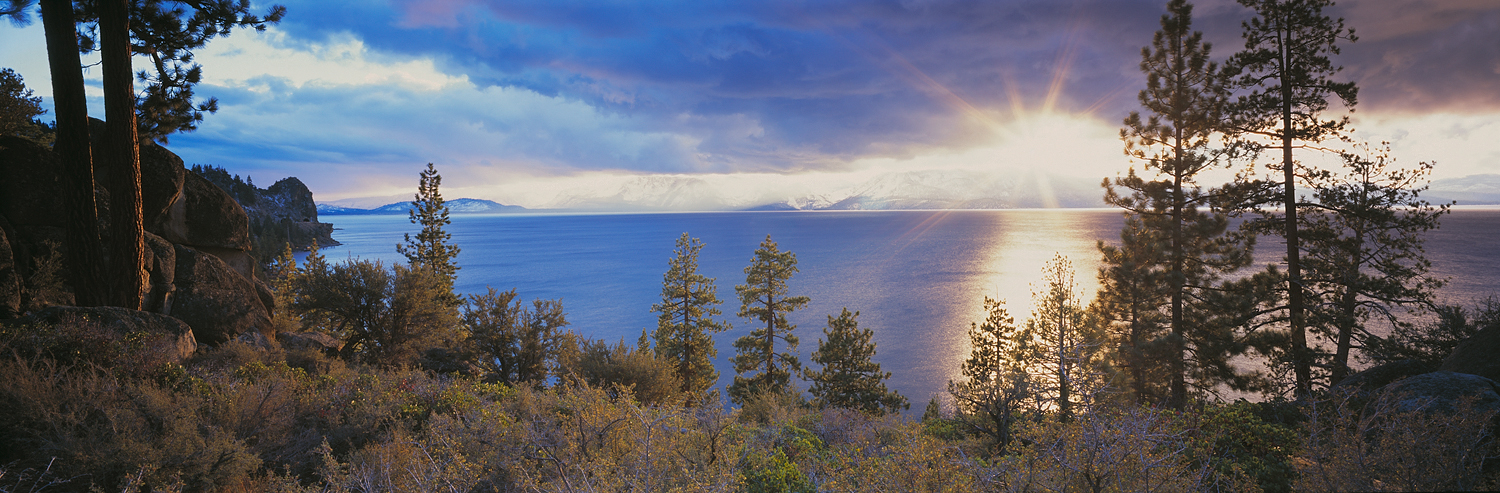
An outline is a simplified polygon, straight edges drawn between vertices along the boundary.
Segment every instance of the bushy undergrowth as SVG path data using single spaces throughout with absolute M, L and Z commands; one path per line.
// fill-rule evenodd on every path
M 267 352 L 233 342 L 180 364 L 162 363 L 126 372 L 108 366 L 124 353 L 105 341 L 97 354 L 47 342 L 48 336 L 13 328 L 0 343 L 0 492 L 69 491 L 713 491 L 1282 491 L 1290 489 L 1482 489 L 1494 486 L 1491 414 L 1465 408 L 1453 417 L 1333 403 L 1303 406 L 1238 403 L 1175 413 L 1131 406 L 1095 407 L 1064 423 L 1042 414 L 1017 419 L 1016 440 L 1000 454 L 983 437 L 966 435 L 953 414 L 933 405 L 924 417 L 874 416 L 841 408 L 813 409 L 794 396 L 763 396 L 734 411 L 715 405 L 684 407 L 675 399 L 643 405 L 629 389 L 567 377 L 547 387 L 507 385 L 417 370 L 347 364 L 313 351 Z M 87 334 L 89 326 L 62 329 Z M 22 352 L 23 347 L 54 349 Z

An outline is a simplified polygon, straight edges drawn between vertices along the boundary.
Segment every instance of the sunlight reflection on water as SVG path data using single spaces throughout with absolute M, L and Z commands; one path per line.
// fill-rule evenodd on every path
M 700 271 L 716 280 L 724 316 L 736 328 L 716 336 L 721 386 L 732 380 L 732 340 L 748 332 L 749 321 L 734 316 L 740 305 L 734 291 L 758 244 L 770 233 L 782 250 L 797 253 L 800 271 L 791 283 L 792 293 L 810 296 L 810 305 L 790 316 L 802 341 L 799 352 L 806 365 L 828 317 L 844 307 L 860 311 L 860 327 L 873 329 L 879 350 L 875 360 L 894 374 L 891 383 L 919 410 L 931 395 L 944 391 L 968 352 L 967 327 L 983 318 L 982 299 L 987 296 L 1002 299 L 1019 324 L 1030 311 L 1032 286 L 1041 282 L 1041 268 L 1057 252 L 1069 257 L 1075 269 L 1075 279 L 1088 301 L 1097 294 L 1098 240 L 1116 243 L 1122 221 L 1118 211 L 1063 209 L 986 211 L 790 212 L 578 215 L 456 215 L 449 229 L 460 252 L 459 292 L 481 293 L 487 285 L 500 289 L 516 288 L 524 299 L 562 297 L 572 329 L 590 337 L 633 344 L 643 329 L 654 329 L 657 317 L 648 308 L 659 300 L 660 283 L 677 236 L 686 231 L 707 243 L 700 257 Z M 1490 247 L 1500 243 L 1500 211 L 1460 213 L 1445 221 L 1445 229 L 1432 234 L 1428 249 L 1438 274 L 1457 278 L 1443 297 L 1467 302 L 1500 279 L 1500 261 Z M 322 218 L 339 228 L 334 237 L 345 244 L 323 251 L 332 262 L 351 256 L 392 262 L 406 261 L 394 250 L 403 233 L 416 232 L 405 216 L 330 216 Z M 1280 256 L 1273 242 L 1261 241 L 1258 265 Z

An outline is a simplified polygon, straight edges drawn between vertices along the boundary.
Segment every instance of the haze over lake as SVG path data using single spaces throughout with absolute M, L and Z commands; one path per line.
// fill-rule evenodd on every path
M 749 332 L 750 321 L 734 316 L 740 306 L 733 287 L 744 282 L 743 270 L 767 233 L 786 251 L 797 253 L 799 272 L 790 283 L 792 294 L 812 297 L 806 308 L 789 315 L 802 342 L 799 351 L 806 365 L 828 319 L 843 307 L 860 311 L 859 327 L 873 329 L 878 347 L 876 361 L 893 374 L 891 384 L 919 408 L 933 393 L 942 392 L 968 351 L 966 329 L 981 318 L 983 297 L 1003 298 L 1018 324 L 1030 313 L 1030 286 L 1040 281 L 1042 265 L 1057 252 L 1070 257 L 1088 299 L 1097 292 L 1098 241 L 1116 242 L 1122 221 L 1118 210 L 1056 209 L 1052 210 L 778 212 L 715 212 L 711 213 L 455 215 L 448 229 L 460 249 L 457 291 L 478 294 L 488 286 L 501 290 L 516 288 L 524 300 L 561 298 L 573 330 L 589 337 L 634 344 L 643 329 L 654 330 L 657 316 L 648 309 L 660 300 L 661 281 L 677 237 L 684 231 L 706 242 L 699 259 L 701 273 L 716 278 L 723 317 L 736 327 L 715 337 L 721 386 L 732 380 L 733 340 Z M 1443 229 L 1429 233 L 1427 249 L 1437 276 L 1452 278 L 1439 298 L 1465 304 L 1500 290 L 1500 210 L 1459 210 L 1443 218 Z M 418 231 L 404 216 L 330 216 L 340 246 L 322 250 L 331 262 L 353 257 L 405 263 L 395 249 L 404 234 Z M 1259 264 L 1279 258 L 1283 247 L 1271 238 L 1263 238 L 1257 248 Z

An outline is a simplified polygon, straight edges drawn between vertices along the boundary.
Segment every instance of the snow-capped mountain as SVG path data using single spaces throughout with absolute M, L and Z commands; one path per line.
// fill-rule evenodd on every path
M 1433 181 L 1429 189 L 1422 194 L 1423 198 L 1435 203 L 1444 203 L 1455 200 L 1462 205 L 1500 204 L 1500 174 L 1481 174 L 1455 178 L 1442 179 Z
M 505 205 L 490 200 L 466 198 L 444 201 L 452 214 L 519 212 L 526 211 L 524 207 L 512 205 Z M 410 202 L 397 202 L 370 209 L 363 209 L 344 207 L 321 203 L 317 204 L 318 214 L 331 215 L 407 214 L 411 206 Z
M 1094 181 L 1033 172 L 1018 174 L 989 173 L 970 170 L 925 170 L 883 174 L 842 193 L 810 196 L 761 207 L 756 209 L 834 210 L 966 209 L 993 209 L 1055 207 L 1102 207 L 1098 185 Z
M 627 180 L 617 188 L 598 190 L 575 190 L 564 192 L 553 202 L 561 209 L 596 210 L 723 210 L 732 208 L 725 200 L 719 190 L 702 179 L 692 177 L 670 176 L 643 176 Z

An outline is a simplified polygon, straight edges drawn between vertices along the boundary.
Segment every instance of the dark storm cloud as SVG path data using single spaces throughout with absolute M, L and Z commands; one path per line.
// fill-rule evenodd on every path
M 1408 0 L 1365 0 L 1341 5 L 1339 12 L 1355 30 L 1360 39 L 1347 47 L 1339 60 L 1346 68 L 1346 76 L 1361 85 L 1360 104 L 1371 109 L 1427 113 L 1437 111 L 1470 112 L 1500 110 L 1500 2 L 1489 0 L 1414 1 Z
M 1091 113 L 1111 123 L 1133 108 L 1143 79 L 1137 68 L 1140 47 L 1148 42 L 1164 9 L 1161 1 L 878 1 L 798 2 L 778 0 L 735 2 L 659 2 L 414 0 L 386 2 L 293 1 L 283 29 L 307 43 L 349 31 L 378 51 L 397 55 L 433 57 L 444 72 L 466 75 L 478 85 L 518 88 L 579 101 L 609 114 L 624 115 L 652 130 L 696 137 L 695 162 L 664 167 L 682 171 L 786 170 L 868 156 L 902 156 L 931 147 L 965 147 L 994 137 L 982 123 L 966 116 L 969 106 L 999 122 L 1011 117 L 1013 103 L 1035 112 L 1056 84 L 1058 111 Z M 1414 1 L 1382 0 L 1337 7 L 1365 40 L 1348 47 L 1340 61 L 1363 88 L 1361 106 L 1378 109 L 1494 105 L 1500 11 L 1491 0 L 1457 8 Z M 1231 2 L 1201 2 L 1197 24 L 1217 45 L 1214 53 L 1222 60 L 1239 47 L 1239 23 L 1249 13 Z M 1414 19 L 1391 22 L 1386 12 Z

